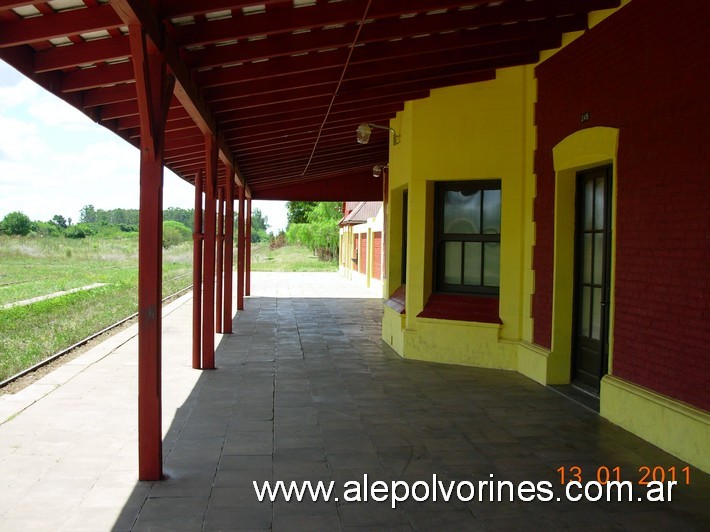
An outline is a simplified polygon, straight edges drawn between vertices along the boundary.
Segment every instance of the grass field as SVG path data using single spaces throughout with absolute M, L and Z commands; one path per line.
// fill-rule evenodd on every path
M 252 244 L 252 263 L 251 267 L 252 271 L 304 272 L 321 271 L 337 271 L 338 267 L 336 262 L 327 262 L 319 261 L 317 257 L 311 252 L 305 248 L 297 246 L 286 246 L 271 250 L 267 243 L 261 244 Z
M 12 238 L 0 236 L 0 307 L 31 298 L 99 283 L 106 283 L 102 287 L 64 295 L 22 306 L 0 309 L 0 381 L 136 312 L 137 308 L 137 240 L 134 236 L 121 239 Z M 187 243 L 164 251 L 163 268 L 163 295 L 167 296 L 191 284 L 191 245 Z
M 0 236 L 0 381 L 136 312 L 137 308 L 137 238 L 133 236 L 109 239 L 92 237 L 83 239 Z M 252 246 L 252 271 L 337 271 L 337 264 L 321 262 L 306 249 L 288 246 L 270 251 L 268 244 Z M 163 251 L 163 297 L 172 294 L 192 283 L 192 243 L 185 243 Z M 72 293 L 22 306 L 6 308 L 2 306 L 36 297 L 87 286 L 97 283 L 106 283 L 102 287 Z

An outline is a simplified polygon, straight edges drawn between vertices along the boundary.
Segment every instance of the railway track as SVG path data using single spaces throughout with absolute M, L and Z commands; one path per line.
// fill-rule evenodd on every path
M 28 368 L 0 382 L 0 390 L 26 376 L 31 374 L 49 364 L 56 361 L 69 354 L 73 351 L 87 344 L 98 337 L 115 329 L 137 317 L 139 313 L 135 313 L 122 319 L 66 348 L 48 357 Z M 163 303 L 179 296 L 192 289 L 192 284 L 162 299 Z M 187 274 L 171 279 L 173 280 L 187 275 Z

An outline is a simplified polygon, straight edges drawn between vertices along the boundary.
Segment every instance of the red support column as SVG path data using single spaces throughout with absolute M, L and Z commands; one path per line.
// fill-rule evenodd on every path
M 218 209 L 217 228 L 216 243 L 217 247 L 216 254 L 216 289 L 215 312 L 215 325 L 217 333 L 223 333 L 223 282 L 224 260 L 224 188 L 219 186 L 218 193 Z
M 162 478 L 161 345 L 162 285 L 162 222 L 164 135 L 168 107 L 175 81 L 167 75 L 164 59 L 157 49 L 147 39 L 142 27 L 138 24 L 129 24 L 129 35 L 133 65 L 135 74 L 141 136 L 140 145 L 140 175 L 138 321 L 138 414 L 139 480 L 158 480 Z
M 238 261 L 237 298 L 237 310 L 244 310 L 244 287 L 245 271 L 244 267 L 245 257 L 245 225 L 244 221 L 245 217 L 245 188 L 239 185 L 238 241 L 237 252 Z
M 233 283 L 233 260 L 234 252 L 233 248 L 234 234 L 234 175 L 231 169 L 227 168 L 226 192 L 225 231 L 225 266 L 223 331 L 226 334 L 232 334 L 232 313 Z
M 199 370 L 202 366 L 201 357 L 202 299 L 202 249 L 203 243 L 202 220 L 202 173 L 200 170 L 195 178 L 194 230 L 193 235 L 193 334 L 192 357 L 192 367 Z
M 252 201 L 250 197 L 247 200 L 246 224 L 245 269 L 245 295 L 250 296 L 251 255 L 251 251 L 252 211 Z
M 205 187 L 204 251 L 203 290 L 203 300 L 202 365 L 203 369 L 215 369 L 214 354 L 215 344 L 214 346 L 215 323 L 214 319 L 215 301 L 215 235 L 216 229 L 215 224 L 216 220 L 215 201 L 217 174 L 217 147 L 215 139 L 208 133 L 205 137 L 206 160 Z

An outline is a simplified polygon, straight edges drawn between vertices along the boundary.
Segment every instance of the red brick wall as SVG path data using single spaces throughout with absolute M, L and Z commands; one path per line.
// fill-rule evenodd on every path
M 373 257 L 372 255 L 373 266 L 372 277 L 379 280 L 383 276 L 381 275 L 382 269 L 382 232 L 373 232 Z
M 368 261 L 367 252 L 367 236 L 365 233 L 361 233 L 359 239 L 358 269 L 359 273 L 366 273 L 367 259 Z
M 534 261 L 536 291 L 533 302 L 535 343 L 550 347 L 551 321 L 554 195 L 553 146 L 582 127 L 607 126 L 620 129 L 617 176 L 616 261 L 613 374 L 664 394 L 710 411 L 710 301 L 710 73 L 710 33 L 707 29 L 710 3 L 703 0 L 635 0 L 537 68 L 539 88 L 536 116 L 538 143 L 534 166 L 538 179 L 535 207 L 536 237 Z M 588 111 L 592 119 L 581 125 L 580 114 Z

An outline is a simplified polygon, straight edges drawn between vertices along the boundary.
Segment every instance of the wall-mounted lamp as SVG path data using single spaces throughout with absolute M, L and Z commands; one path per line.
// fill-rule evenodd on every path
M 390 130 L 393 134 L 393 144 L 396 145 L 400 142 L 400 136 L 392 127 L 382 126 L 370 123 L 363 123 L 358 126 L 357 131 L 357 142 L 361 144 L 367 144 L 369 140 L 373 128 L 378 129 Z
M 372 174 L 374 178 L 378 178 L 382 176 L 382 175 L 385 170 L 389 170 L 389 164 L 384 165 L 378 164 L 373 166 L 372 170 Z

